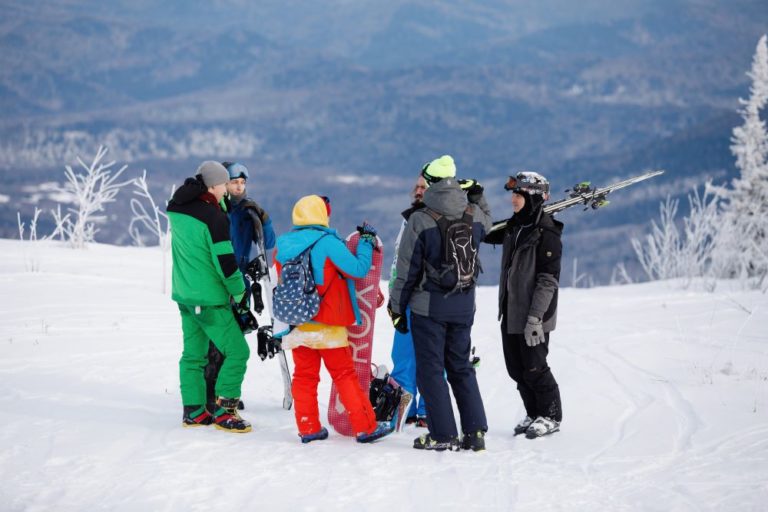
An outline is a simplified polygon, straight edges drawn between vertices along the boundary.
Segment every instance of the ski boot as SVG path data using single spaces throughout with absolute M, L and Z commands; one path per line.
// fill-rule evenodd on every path
M 559 431 L 560 422 L 555 421 L 547 417 L 538 416 L 526 430 L 526 438 L 531 439 L 544 436 Z
M 531 416 L 526 415 L 527 416 L 517 424 L 514 429 L 514 434 L 515 436 L 526 433 L 529 426 L 534 422 L 534 418 L 530 417 Z
M 484 441 L 485 433 L 483 430 L 479 430 L 471 433 L 465 433 L 462 439 L 461 448 L 464 450 L 471 450 L 476 452 L 485 450 L 485 439 Z
M 239 402 L 239 398 L 227 398 L 219 397 L 216 403 L 217 408 L 213 418 L 214 426 L 218 429 L 234 433 L 246 433 L 251 431 L 251 424 L 240 417 L 237 411 L 237 406 Z
M 418 428 L 428 428 L 428 425 L 426 416 L 417 416 L 416 420 L 415 425 Z
M 455 437 L 447 441 L 440 442 L 433 439 L 429 433 L 419 437 L 414 440 L 413 448 L 426 450 L 443 451 L 447 450 L 452 451 L 460 451 L 460 441 Z
M 389 421 L 381 421 L 377 422 L 377 426 L 375 430 L 371 433 L 367 433 L 363 432 L 356 435 L 356 439 L 358 443 L 370 443 L 388 435 L 392 433 L 394 429 Z
M 213 421 L 212 415 L 202 406 L 192 405 L 194 406 L 184 406 L 183 421 L 182 425 L 185 427 L 197 427 L 210 425 Z
M 318 440 L 324 440 L 328 438 L 329 434 L 328 430 L 323 426 L 318 432 L 310 434 L 299 434 L 302 443 L 305 444 Z

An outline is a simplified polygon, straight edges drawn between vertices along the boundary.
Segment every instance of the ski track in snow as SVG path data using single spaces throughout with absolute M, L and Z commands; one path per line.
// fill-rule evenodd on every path
M 506 374 L 496 320 L 496 288 L 480 288 L 473 340 L 482 361 L 478 376 L 489 423 L 488 450 L 481 453 L 427 453 L 411 449 L 413 438 L 426 431 L 411 427 L 367 447 L 332 432 L 329 440 L 300 445 L 292 413 L 281 409 L 282 385 L 277 359 L 261 362 L 253 352 L 244 384 L 245 417 L 255 425 L 252 434 L 230 435 L 211 428 L 182 429 L 177 367 L 181 349 L 180 323 L 175 305 L 160 292 L 161 258 L 158 249 L 93 245 L 79 252 L 48 242 L 35 244 L 1 240 L 0 282 L 4 290 L 0 312 L 0 405 L 8 413 L 0 433 L 0 510 L 205 510 L 231 508 L 278 510 L 436 510 L 635 511 L 764 510 L 768 497 L 768 344 L 766 295 L 719 284 L 717 293 L 681 290 L 668 282 L 586 290 L 562 289 L 557 330 L 552 335 L 550 363 L 561 388 L 565 412 L 561 433 L 533 441 L 511 433 L 524 412 L 514 384 Z M 389 365 L 393 330 L 385 314 L 378 315 L 372 360 Z M 318 395 L 322 420 L 328 405 L 330 380 L 324 369 Z

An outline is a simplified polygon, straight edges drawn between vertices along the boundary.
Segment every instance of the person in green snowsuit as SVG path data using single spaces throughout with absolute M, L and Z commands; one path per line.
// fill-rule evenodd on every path
M 239 433 L 251 431 L 251 425 L 239 416 L 237 407 L 250 350 L 231 310 L 231 297 L 239 307 L 244 307 L 245 283 L 234 257 L 229 224 L 224 197 L 229 176 L 227 171 L 219 162 L 207 161 L 201 164 L 194 178 L 188 178 L 174 194 L 167 207 L 172 233 L 172 299 L 177 302 L 181 316 L 184 345 L 179 365 L 181 394 L 184 408 L 183 423 L 184 427 L 211 425 L 226 431 Z M 210 339 L 225 357 L 218 377 L 215 390 L 218 398 L 213 411 L 206 409 L 206 387 L 204 376 Z

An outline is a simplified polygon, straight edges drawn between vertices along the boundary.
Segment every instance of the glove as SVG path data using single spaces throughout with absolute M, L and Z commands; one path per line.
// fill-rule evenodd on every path
M 262 224 L 266 224 L 269 219 L 267 212 L 255 202 L 251 200 L 247 199 L 242 201 L 242 208 L 247 208 L 253 210 L 261 220 Z
M 281 340 L 273 338 L 272 333 L 272 326 L 263 326 L 258 328 L 257 335 L 257 353 L 262 361 L 268 358 L 272 358 L 281 351 Z
M 539 318 L 529 315 L 527 318 L 527 322 L 524 331 L 524 335 L 526 343 L 529 347 L 534 347 L 545 341 L 542 322 Z
M 237 296 L 233 296 L 233 304 L 239 314 L 244 314 L 250 310 L 248 298 L 247 294 L 244 292 Z
M 375 228 L 370 225 L 365 221 L 362 226 L 357 226 L 357 230 L 360 234 L 360 239 L 365 241 L 371 244 L 375 249 L 377 245 L 376 238 L 377 232 Z
M 467 197 L 470 203 L 477 203 L 483 195 L 484 189 L 476 180 L 472 179 L 461 179 L 457 181 L 459 182 L 461 188 L 467 193 Z
M 407 319 L 403 315 L 394 313 L 391 307 L 391 304 L 388 304 L 387 311 L 389 315 L 396 330 L 402 334 L 407 334 L 409 331 L 407 323 Z

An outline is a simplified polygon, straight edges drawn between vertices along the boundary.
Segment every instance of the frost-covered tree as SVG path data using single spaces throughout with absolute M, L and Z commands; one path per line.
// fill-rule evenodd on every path
M 724 211 L 722 225 L 715 255 L 715 269 L 721 277 L 739 278 L 753 287 L 760 287 L 768 275 L 768 261 L 765 256 L 768 252 L 768 133 L 765 120 L 768 104 L 768 39 L 765 34 L 758 42 L 751 69 L 747 74 L 752 79 L 749 100 L 740 100 L 742 105 L 740 113 L 744 121 L 742 125 L 734 128 L 731 149 L 736 159 L 736 166 L 739 170 L 739 176 L 732 181 L 730 189 L 722 189 L 720 192 L 724 199 Z
M 117 180 L 127 166 L 123 166 L 116 173 L 112 174 L 113 161 L 106 163 L 101 162 L 108 152 L 108 147 L 100 146 L 92 162 L 87 165 L 80 157 L 76 157 L 81 169 L 79 173 L 67 164 L 65 174 L 68 181 L 64 188 L 67 193 L 71 194 L 74 207 L 67 208 L 69 213 L 62 216 L 60 208 L 52 212 L 56 223 L 56 229 L 53 236 L 58 235 L 69 242 L 74 248 L 83 248 L 86 243 L 94 240 L 94 236 L 98 229 L 95 224 L 105 220 L 105 216 L 100 214 L 108 203 L 113 202 L 115 197 L 121 188 L 131 181 L 119 182 Z
M 143 246 L 145 242 L 145 238 L 140 227 L 149 232 L 153 238 L 156 238 L 162 253 L 162 275 L 161 292 L 166 293 L 166 256 L 167 250 L 170 246 L 170 224 L 167 216 L 155 202 L 149 191 L 145 169 L 142 176 L 133 180 L 135 198 L 131 199 L 130 204 L 132 216 L 128 229 L 130 235 L 136 245 Z
M 683 218 L 681 226 L 676 221 L 679 201 L 668 196 L 666 201 L 660 204 L 660 222 L 652 221 L 652 232 L 643 239 L 632 239 L 632 245 L 645 274 L 652 280 L 661 279 L 684 278 L 683 285 L 687 286 L 693 277 L 706 277 L 710 274 L 712 255 L 721 225 L 718 194 L 709 181 L 701 194 L 695 189 L 688 197 L 690 209 L 689 215 Z

